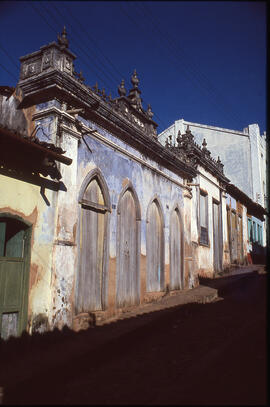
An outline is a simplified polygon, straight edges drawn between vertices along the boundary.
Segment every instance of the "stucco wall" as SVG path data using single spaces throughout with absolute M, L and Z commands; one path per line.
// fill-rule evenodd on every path
M 1 190 L 6 192 L 0 194 L 0 214 L 5 213 L 18 216 L 23 221 L 29 222 L 32 226 L 31 249 L 29 284 L 28 317 L 28 326 L 30 333 L 37 317 L 39 320 L 39 326 L 41 330 L 47 326 L 47 320 L 51 313 L 51 279 L 52 255 L 55 220 L 56 211 L 55 208 L 55 192 L 45 188 L 46 201 L 50 204 L 46 203 L 41 194 L 40 187 L 32 184 L 9 177 L 4 175 L 0 175 Z
M 204 137 L 207 143 L 207 147 L 210 151 L 213 158 L 216 159 L 220 157 L 221 161 L 224 165 L 224 175 L 229 178 L 231 182 L 252 198 L 253 197 L 252 182 L 251 152 L 250 147 L 249 135 L 243 132 L 203 125 L 186 121 L 183 119 L 176 121 L 173 126 L 171 126 L 160 134 L 158 138 L 161 143 L 165 144 L 166 138 L 171 134 L 173 143 L 176 143 L 176 140 L 179 129 L 181 134 L 185 133 L 188 124 L 196 142 L 200 145 L 202 144 Z

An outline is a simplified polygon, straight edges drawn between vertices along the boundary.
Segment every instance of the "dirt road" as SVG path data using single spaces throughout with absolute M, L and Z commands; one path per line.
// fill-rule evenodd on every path
M 240 404 L 245 405 L 266 404 L 266 291 L 267 275 L 251 273 L 240 279 L 230 277 L 203 282 L 219 289 L 219 296 L 224 299 L 208 304 L 188 304 L 90 329 L 76 334 L 70 331 L 48 333 L 42 337 L 36 336 L 14 340 L 2 346 L 0 384 L 4 389 L 4 404 L 170 404 L 225 405 Z

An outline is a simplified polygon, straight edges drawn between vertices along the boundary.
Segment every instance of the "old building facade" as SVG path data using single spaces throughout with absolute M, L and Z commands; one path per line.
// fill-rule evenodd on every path
M 250 125 L 242 131 L 233 130 L 190 122 L 182 119 L 176 121 L 164 131 L 158 135 L 159 141 L 164 145 L 169 137 L 172 143 L 175 143 L 179 130 L 181 134 L 188 126 L 191 130 L 197 143 L 201 144 L 205 139 L 214 159 L 219 156 L 224 166 L 224 170 L 231 183 L 244 193 L 249 199 L 266 209 L 267 199 L 267 175 L 266 168 L 267 164 L 266 133 L 261 136 L 259 126 L 255 124 Z M 248 245 L 248 251 L 255 260 L 258 252 L 262 260 L 266 245 L 266 226 L 265 217 L 258 217 L 250 215 L 251 233 L 252 239 L 248 238 L 248 233 L 245 232 L 246 238 L 243 244 Z
M 0 333 L 3 338 L 19 334 L 24 330 L 30 333 L 41 332 L 66 325 L 75 330 L 88 327 L 92 318 L 105 319 L 169 293 L 197 287 L 199 274 L 213 276 L 229 264 L 227 237 L 227 229 L 224 225 L 226 210 L 225 190 L 229 180 L 224 176 L 222 163 L 212 158 L 209 150 L 196 144 L 189 128 L 179 136 L 177 143 L 162 145 L 157 139 L 157 128 L 150 105 L 145 111 L 142 105 L 138 77 L 135 70 L 131 78 L 131 88 L 127 94 L 123 80 L 118 89 L 119 98 L 113 99 L 97 88 L 85 85 L 81 75 L 74 71 L 74 55 L 69 49 L 65 29 L 57 41 L 42 47 L 37 51 L 21 58 L 20 78 L 16 89 L 1 87 L 0 137 L 1 147 L 0 186 Z

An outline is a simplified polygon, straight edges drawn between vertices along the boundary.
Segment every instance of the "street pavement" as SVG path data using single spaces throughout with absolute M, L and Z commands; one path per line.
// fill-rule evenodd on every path
M 155 303 L 142 306 L 135 315 L 126 313 L 122 320 L 116 320 L 106 324 L 75 333 L 66 328 L 61 332 L 57 330 L 43 335 L 24 336 L 20 338 L 13 338 L 5 343 L 1 342 L 0 388 L 2 388 L 4 404 L 146 404 L 248 405 L 266 404 L 266 285 L 268 277 L 263 267 L 254 265 L 246 268 L 241 267 L 216 279 L 201 279 L 199 287 L 173 296 L 166 296 Z

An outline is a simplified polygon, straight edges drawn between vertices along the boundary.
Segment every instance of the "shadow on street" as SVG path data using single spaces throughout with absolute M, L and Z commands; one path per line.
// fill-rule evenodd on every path
M 206 304 L 187 304 L 122 320 L 76 333 L 65 327 L 62 331 L 56 330 L 42 334 L 27 335 L 23 334 L 21 338 L 10 338 L 7 342 L 1 341 L 0 387 L 4 389 L 3 404 L 188 404 L 211 405 L 238 404 L 243 405 L 266 404 L 266 289 L 268 276 L 253 272 L 245 275 L 225 277 L 213 280 L 203 279 L 200 283 L 218 289 L 219 295 L 224 300 Z

